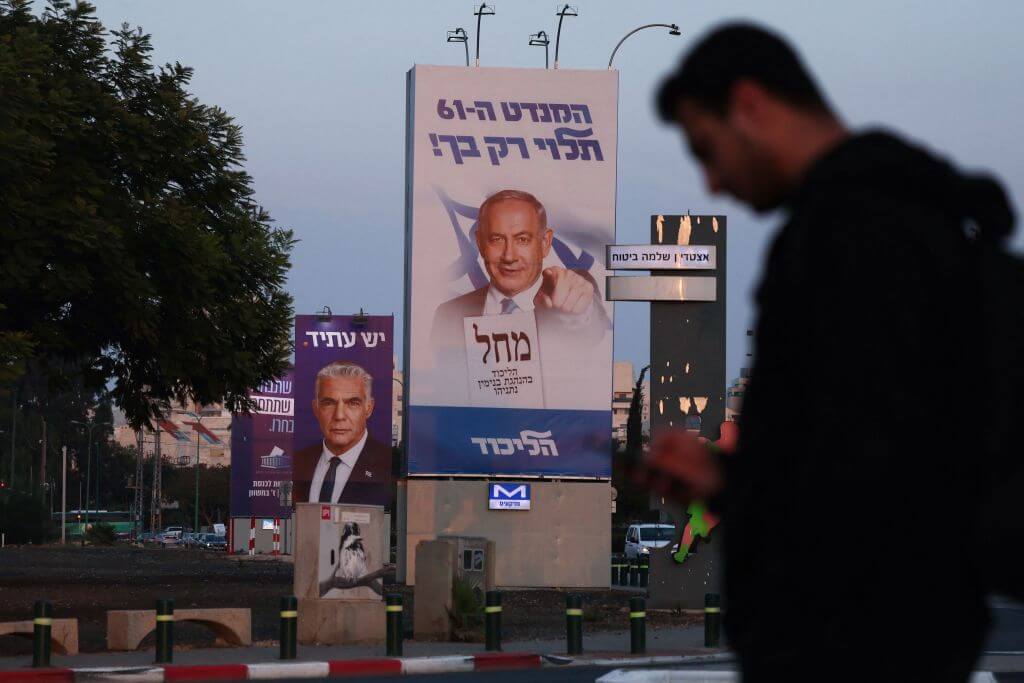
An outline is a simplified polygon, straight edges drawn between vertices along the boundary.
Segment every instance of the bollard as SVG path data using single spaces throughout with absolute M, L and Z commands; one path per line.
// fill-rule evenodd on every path
M 649 580 L 649 555 L 644 555 L 641 559 L 639 567 L 639 587 L 647 587 Z
M 402 657 L 403 641 L 402 618 L 403 607 L 401 594 L 392 593 L 386 596 L 386 656 Z
M 629 601 L 630 632 L 631 654 L 644 654 L 646 651 L 646 623 L 645 600 L 641 597 L 632 597 Z
M 487 591 L 485 597 L 485 649 L 488 651 L 501 651 L 501 626 L 502 600 L 500 591 Z
M 33 668 L 50 667 L 52 616 L 52 604 L 46 601 L 37 601 L 34 605 L 34 617 Z
M 611 585 L 614 586 L 617 584 L 617 580 L 618 562 L 617 558 L 613 556 L 611 562 Z
M 721 619 L 720 596 L 716 593 L 705 593 L 705 613 L 704 617 L 705 635 L 705 647 L 718 647 L 720 633 Z
M 293 596 L 281 597 L 280 604 L 280 660 L 287 660 L 295 659 L 297 655 L 296 639 L 297 635 L 297 598 Z
M 566 619 L 567 629 L 566 633 L 567 641 L 567 654 L 572 655 L 577 655 L 582 653 L 582 623 L 583 619 L 582 600 L 580 595 L 576 594 L 567 594 L 566 599 Z
M 174 604 L 173 599 L 158 599 L 156 605 L 156 663 L 171 663 L 173 656 L 173 640 Z
M 639 584 L 639 559 L 637 558 L 630 561 L 628 570 L 629 576 L 628 585 L 631 587 L 637 587 Z

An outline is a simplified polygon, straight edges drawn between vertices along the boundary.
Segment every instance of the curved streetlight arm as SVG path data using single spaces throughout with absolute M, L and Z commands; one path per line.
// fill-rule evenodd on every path
M 670 29 L 670 35 L 681 35 L 679 28 L 676 24 L 653 23 L 640 26 L 627 33 L 618 43 L 611 54 L 608 65 L 608 69 L 612 68 L 614 58 L 620 46 L 632 35 L 640 31 L 648 28 L 661 27 Z

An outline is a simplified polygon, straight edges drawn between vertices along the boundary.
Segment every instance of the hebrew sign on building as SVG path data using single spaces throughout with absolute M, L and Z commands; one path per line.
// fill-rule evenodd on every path
M 405 416 L 408 474 L 496 474 L 610 477 L 612 305 L 605 301 L 604 247 L 615 239 L 617 72 L 416 66 L 408 75 L 406 340 L 408 410 Z

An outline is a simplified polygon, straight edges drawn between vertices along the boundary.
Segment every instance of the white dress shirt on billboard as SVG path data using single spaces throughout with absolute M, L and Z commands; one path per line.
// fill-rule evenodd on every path
M 359 441 L 345 452 L 339 455 L 341 462 L 336 469 L 334 486 L 330 502 L 337 503 L 361 453 L 368 438 L 368 430 L 364 430 L 363 435 Z M 319 502 L 322 484 L 329 468 L 331 458 L 335 456 L 324 443 L 321 456 L 315 469 L 311 483 L 309 497 L 309 502 Z

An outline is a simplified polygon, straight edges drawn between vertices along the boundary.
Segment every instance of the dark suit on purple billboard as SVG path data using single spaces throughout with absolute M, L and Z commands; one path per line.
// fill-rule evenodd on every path
M 338 501 L 339 504 L 383 505 L 387 507 L 391 505 L 391 483 L 392 451 L 387 445 L 368 437 Z M 315 469 L 323 451 L 323 443 L 319 441 L 297 452 L 293 460 L 293 499 L 294 503 L 307 502 L 318 502 L 309 500 L 311 486 Z

